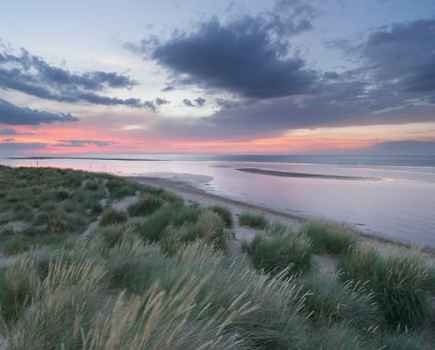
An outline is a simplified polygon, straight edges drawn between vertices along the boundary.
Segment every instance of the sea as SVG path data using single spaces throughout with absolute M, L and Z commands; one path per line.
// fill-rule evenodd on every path
M 199 156 L 168 154 L 135 154 L 111 155 L 95 154 L 91 155 L 72 157 L 0 159 L 0 164 L 12 166 L 28 166 L 69 168 L 110 173 L 125 176 L 149 176 L 181 181 L 209 193 L 291 214 L 305 217 L 322 218 L 353 225 L 364 232 L 380 237 L 418 246 L 435 248 L 435 156 L 397 155 L 368 156 L 364 155 L 256 155 Z M 298 177 L 275 176 L 277 172 L 294 174 L 331 175 L 330 177 Z M 274 171 L 275 175 L 264 173 L 252 173 L 239 171 L 243 168 L 247 168 Z M 334 176 L 356 177 L 354 179 L 334 178 Z

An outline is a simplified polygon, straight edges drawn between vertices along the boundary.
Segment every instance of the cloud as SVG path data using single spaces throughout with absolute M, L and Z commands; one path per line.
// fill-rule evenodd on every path
M 24 153 L 32 151 L 38 151 L 46 147 L 47 145 L 43 143 L 29 143 L 9 142 L 0 142 L 0 154 L 9 155 L 13 155 L 19 153 Z
M 164 87 L 161 91 L 163 92 L 167 92 L 174 91 L 175 89 L 175 87 L 173 86 L 168 86 Z
M 94 92 L 103 92 L 109 89 L 129 89 L 138 84 L 136 81 L 125 75 L 113 72 L 96 71 L 83 73 L 74 73 L 66 69 L 60 68 L 49 64 L 40 57 L 32 55 L 26 49 L 21 49 L 18 55 L 3 48 L 0 52 L 0 88 L 19 91 L 29 95 L 35 96 L 44 99 L 71 103 L 84 102 L 99 105 L 114 106 L 118 105 L 136 108 L 145 108 L 155 111 L 148 102 L 135 98 L 122 99 L 97 94 Z
M 2 128 L 4 129 L 0 129 L 0 136 L 13 136 L 18 134 L 16 130 L 11 128 Z
M 395 91 L 370 90 L 367 83 L 359 81 L 338 81 L 333 83 L 325 82 L 312 94 L 285 97 L 266 100 L 259 100 L 252 103 L 240 103 L 224 100 L 219 102 L 227 107 L 206 118 L 198 118 L 187 120 L 173 120 L 167 121 L 163 119 L 158 121 L 159 132 L 175 137 L 203 139 L 250 139 L 258 137 L 268 137 L 286 134 L 289 130 L 313 128 L 396 124 L 404 124 L 418 122 L 435 122 L 435 106 L 403 101 L 403 96 L 397 95 Z
M 68 113 L 54 113 L 45 111 L 41 111 L 24 107 L 20 107 L 12 104 L 0 98 L 0 124 L 19 125 L 37 125 L 45 123 L 64 122 L 73 122 L 79 120 Z
M 339 48 L 350 57 L 359 59 L 362 65 L 357 71 L 360 75 L 371 78 L 373 84 L 381 84 L 386 88 L 393 89 L 402 94 L 431 95 L 435 92 L 435 19 L 423 19 L 410 22 L 397 23 L 379 28 L 369 33 L 368 37 L 361 42 L 356 43 L 351 40 L 337 40 L 328 44 L 332 47 Z
M 195 101 L 197 106 L 200 107 L 204 106 L 206 102 L 206 99 L 202 98 L 203 97 L 199 97 L 194 100 Z
M 171 102 L 163 98 L 158 97 L 158 98 L 155 99 L 155 102 L 157 106 L 166 105 L 164 104 L 168 104 Z
M 175 32 L 169 40 L 163 42 L 145 39 L 134 51 L 147 55 L 170 72 L 173 78 L 170 86 L 179 85 L 194 85 L 206 89 L 227 91 L 248 98 L 260 99 L 286 96 L 308 92 L 317 80 L 317 74 L 306 67 L 305 61 L 295 53 L 290 52 L 289 38 L 304 31 L 311 29 L 311 21 L 314 16 L 314 11 L 306 2 L 293 0 L 294 1 L 278 1 L 277 10 L 254 16 L 247 15 L 226 23 L 214 18 L 199 25 L 198 29 L 190 33 Z
M 54 145 L 60 147 L 80 147 L 87 146 L 91 145 L 99 147 L 103 147 L 112 145 L 113 143 L 109 141 L 91 140 L 58 140 L 59 144 Z
M 422 20 L 382 27 L 369 33 L 361 41 L 337 40 L 328 43 L 328 49 L 341 48 L 348 58 L 356 59 L 354 69 L 337 72 L 331 71 L 319 72 L 307 67 L 302 57 L 292 56 L 288 49 L 288 42 L 279 35 L 273 20 L 266 16 L 255 17 L 245 16 L 226 24 L 214 19 L 202 24 L 194 32 L 174 34 L 167 42 L 153 42 L 157 46 L 150 48 L 151 56 L 173 74 L 173 84 L 194 84 L 210 90 L 220 89 L 235 93 L 218 96 L 214 101 L 220 110 L 205 118 L 183 119 L 162 119 L 157 122 L 157 132 L 176 137 L 203 139 L 235 139 L 282 135 L 294 129 L 349 126 L 400 124 L 419 122 L 435 122 L 435 38 L 435 20 Z M 197 101 L 186 99 L 182 102 L 189 107 L 201 105 Z
M 378 79 L 385 79 L 404 90 L 411 92 L 423 93 L 435 91 L 435 19 L 428 20 L 418 20 L 413 22 L 394 24 L 386 28 L 373 32 L 369 37 L 362 49 L 363 57 L 371 64 L 375 65 L 374 72 Z
M 200 97 L 199 97 L 193 100 L 189 99 L 186 99 L 188 98 L 183 99 L 183 104 L 188 107 L 202 107 L 205 105 L 206 101 L 204 98 Z
M 183 102 L 185 106 L 191 107 L 195 107 L 195 106 L 191 100 L 186 98 L 182 100 L 184 101 Z
M 32 55 L 25 49 L 21 49 L 20 55 L 15 55 L 11 53 L 7 52 L 0 53 L 0 65 L 15 64 L 23 71 L 28 72 L 35 71 L 35 78 L 48 84 L 63 87 L 68 87 L 72 89 L 81 88 L 86 90 L 101 91 L 107 88 L 131 88 L 138 83 L 125 75 L 112 72 L 96 71 L 80 74 L 74 73 L 62 68 L 52 66 L 39 57 Z

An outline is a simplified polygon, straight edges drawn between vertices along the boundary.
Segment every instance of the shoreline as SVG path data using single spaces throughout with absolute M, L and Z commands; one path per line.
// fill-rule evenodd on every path
M 200 204 L 208 206 L 213 205 L 220 205 L 228 207 L 236 216 L 243 211 L 254 211 L 262 214 L 266 216 L 270 222 L 281 221 L 296 230 L 302 226 L 308 220 L 324 219 L 312 216 L 306 216 L 288 213 L 278 210 L 233 199 L 223 196 L 211 193 L 180 180 L 174 180 L 156 177 L 138 176 L 127 176 L 125 177 L 140 184 L 163 188 L 176 193 L 188 201 L 196 202 Z M 356 226 L 345 222 L 339 222 L 348 227 L 364 241 L 377 245 L 411 249 L 416 248 L 422 252 L 429 255 L 431 258 L 435 258 L 435 248 L 427 246 L 419 246 L 380 236 L 375 233 L 365 232 Z M 325 220 L 332 222 L 332 220 Z

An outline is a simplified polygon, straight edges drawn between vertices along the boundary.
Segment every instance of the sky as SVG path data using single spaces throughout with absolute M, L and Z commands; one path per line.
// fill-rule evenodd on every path
M 0 15 L 0 155 L 39 154 L 129 154 L 162 153 L 251 154 L 333 154 L 342 153 L 435 154 L 435 2 L 431 0 L 169 0 L 152 1 L 78 0 L 70 2 L 50 0 L 15 0 L 4 2 Z

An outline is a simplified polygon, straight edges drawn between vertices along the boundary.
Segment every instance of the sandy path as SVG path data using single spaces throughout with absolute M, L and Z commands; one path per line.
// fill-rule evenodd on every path
M 125 197 L 120 200 L 113 202 L 111 205 L 112 208 L 119 211 L 127 211 L 128 207 L 131 205 L 136 203 L 139 199 L 140 198 L 137 195 L 133 196 L 129 196 Z M 85 231 L 81 234 L 81 238 L 86 239 L 90 238 L 95 232 L 98 227 L 101 218 L 101 214 L 95 221 L 88 225 L 88 226 Z

